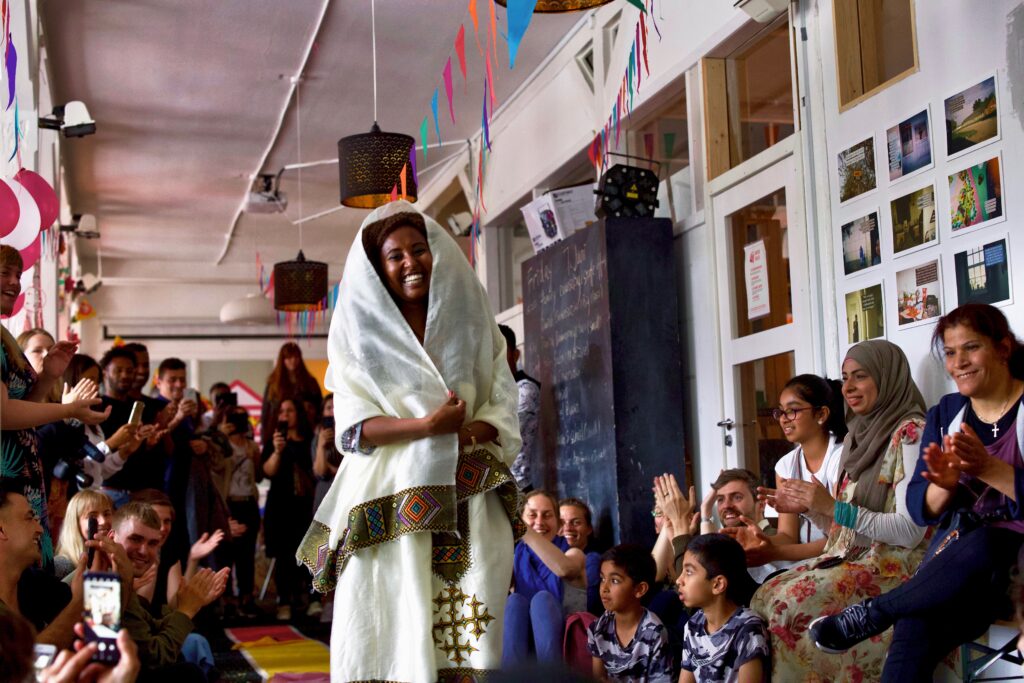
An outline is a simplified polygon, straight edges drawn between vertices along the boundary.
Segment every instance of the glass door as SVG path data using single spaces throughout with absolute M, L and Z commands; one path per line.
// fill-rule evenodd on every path
M 720 422 L 728 467 L 744 467 L 771 483 L 775 462 L 791 448 L 770 414 L 786 381 L 800 370 L 811 369 L 810 310 L 807 251 L 803 196 L 800 188 L 795 138 L 778 144 L 789 147 L 791 152 L 733 186 L 713 196 L 722 359 L 724 414 Z

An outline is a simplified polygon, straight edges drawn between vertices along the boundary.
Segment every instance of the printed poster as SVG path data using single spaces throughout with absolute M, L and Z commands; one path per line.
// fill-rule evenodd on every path
M 747 317 L 752 320 L 770 314 L 769 283 L 767 269 L 767 254 L 763 239 L 744 246 L 744 270 L 747 298 Z
M 899 327 L 910 326 L 942 315 L 942 292 L 940 276 L 940 265 L 938 260 L 934 260 L 897 272 L 896 278 L 898 322 Z
M 950 219 L 953 232 L 986 225 L 1004 220 L 1000 165 L 1000 159 L 998 156 L 948 176 L 950 204 Z
M 973 303 L 996 304 L 1011 301 L 1011 290 L 1006 237 L 986 243 L 977 245 L 955 254 L 954 259 L 958 305 Z
M 945 99 L 944 104 L 947 150 L 947 156 L 957 156 L 979 145 L 997 140 L 1000 134 L 999 124 L 996 79 L 994 75 Z
M 914 251 L 936 242 L 938 238 L 934 187 L 929 185 L 890 201 L 893 253 L 899 255 Z
M 848 337 L 848 344 L 853 344 L 871 339 L 884 337 L 884 308 L 882 292 L 882 284 L 878 283 L 869 287 L 853 291 L 846 294 L 846 313 Z
M 876 176 L 874 154 L 874 140 L 872 136 L 838 154 L 838 170 L 840 202 L 843 203 L 875 189 L 876 185 Z
M 841 226 L 841 231 L 844 266 L 844 271 L 847 275 L 881 264 L 881 249 L 879 237 L 878 212 L 874 211 L 867 215 L 852 221 Z
M 888 129 L 886 133 L 889 173 L 890 182 L 895 181 L 930 167 L 932 163 L 928 110 L 926 109 Z

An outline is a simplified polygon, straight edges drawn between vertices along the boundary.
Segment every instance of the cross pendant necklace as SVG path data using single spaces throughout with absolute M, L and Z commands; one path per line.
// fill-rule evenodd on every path
M 999 430 L 997 422 L 992 425 L 992 432 L 993 438 L 997 438 Z
M 995 419 L 992 423 L 992 434 L 993 438 L 998 438 L 999 431 L 998 421 L 1002 418 L 1005 413 L 1011 397 L 1013 397 L 1016 393 L 1015 391 L 1011 391 L 1010 395 L 1008 395 Z

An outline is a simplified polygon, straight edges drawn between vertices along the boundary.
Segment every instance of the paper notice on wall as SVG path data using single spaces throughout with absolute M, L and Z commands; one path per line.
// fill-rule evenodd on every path
M 747 317 L 752 320 L 770 314 L 769 287 L 769 282 L 767 270 L 767 256 L 764 242 L 760 240 L 744 246 L 744 264 L 747 301 Z

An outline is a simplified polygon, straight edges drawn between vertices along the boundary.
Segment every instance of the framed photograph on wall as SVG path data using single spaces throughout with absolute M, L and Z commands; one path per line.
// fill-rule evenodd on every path
M 881 261 L 881 249 L 879 231 L 878 210 L 841 225 L 841 237 L 843 254 L 844 274 L 849 275 L 879 265 Z
M 890 182 L 894 182 L 920 173 L 933 167 L 929 112 L 928 107 L 887 129 L 886 138 Z
M 941 267 L 938 257 L 896 273 L 896 296 L 897 318 L 899 328 L 911 327 L 937 318 L 943 314 L 942 299 Z
M 877 184 L 874 149 L 874 140 L 872 136 L 840 152 L 837 156 L 837 162 L 840 204 L 861 196 L 876 189 Z
M 845 295 L 847 334 L 847 342 L 852 345 L 858 342 L 885 336 L 883 287 L 881 282 L 868 287 L 851 291 Z
M 890 201 L 890 211 L 893 253 L 895 257 L 906 255 L 938 242 L 938 233 L 934 186 L 930 184 Z
M 1007 237 L 1005 235 L 970 247 L 953 255 L 956 282 L 957 298 L 957 306 L 969 303 L 980 303 L 993 304 L 1012 303 L 1012 291 L 1009 266 Z
M 969 229 L 986 226 L 1005 220 L 1004 198 L 1002 190 L 1001 157 L 997 154 L 995 157 L 963 169 L 948 176 L 949 203 L 949 216 L 953 234 L 961 234 Z
M 956 157 L 980 146 L 1000 139 L 1000 130 L 998 104 L 998 89 L 995 73 L 972 85 L 957 92 L 944 100 L 944 110 L 946 137 L 946 152 L 948 157 Z

